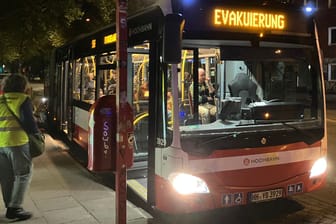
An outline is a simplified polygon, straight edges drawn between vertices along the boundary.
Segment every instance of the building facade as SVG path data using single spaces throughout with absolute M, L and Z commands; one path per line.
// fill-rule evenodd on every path
M 318 29 L 320 46 L 322 51 L 323 59 L 323 70 L 326 83 L 326 91 L 330 93 L 336 93 L 336 0 L 316 0 L 318 9 L 316 17 L 317 25 Z

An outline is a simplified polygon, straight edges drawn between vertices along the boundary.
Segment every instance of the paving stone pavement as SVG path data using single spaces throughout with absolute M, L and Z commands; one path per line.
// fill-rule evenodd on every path
M 41 156 L 34 159 L 34 168 L 32 181 L 23 206 L 26 210 L 33 212 L 34 216 L 29 220 L 22 221 L 18 223 L 51 224 L 82 224 L 115 223 L 115 192 L 111 189 L 99 183 L 94 176 L 77 162 L 69 155 L 67 146 L 61 142 L 55 140 L 48 135 L 46 135 L 47 148 L 45 153 Z M 132 224 L 140 224 L 147 223 L 151 216 L 142 209 L 137 207 L 131 203 L 127 201 L 127 223 Z M 0 223 L 11 223 L 11 221 L 5 218 L 5 209 L 2 200 L 2 196 L 0 196 Z

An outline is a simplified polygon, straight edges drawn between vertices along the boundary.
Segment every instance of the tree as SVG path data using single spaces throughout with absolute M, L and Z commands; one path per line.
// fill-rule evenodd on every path
M 9 63 L 13 65 L 12 67 L 16 69 L 21 66 L 29 63 L 39 57 L 43 59 L 38 61 L 48 61 L 52 49 L 60 46 L 77 36 L 81 34 L 91 32 L 115 21 L 115 0 L 16 0 L 12 0 L 2 6 L 2 14 L 0 14 L 0 63 Z M 129 0 L 129 15 L 138 9 L 142 9 L 156 1 L 154 0 Z M 86 19 L 90 19 L 89 23 Z
M 40 0 L 11 0 L 8 4 L 4 6 L 0 19 L 1 26 L 0 33 L 1 37 L 0 50 L 0 60 L 4 63 L 12 63 L 21 64 L 39 55 L 44 55 L 48 53 L 52 47 L 56 47 L 62 44 L 66 41 L 66 36 L 61 34 L 67 31 L 73 22 L 81 18 L 83 14 L 79 5 L 73 0 L 60 0 L 56 1 Z

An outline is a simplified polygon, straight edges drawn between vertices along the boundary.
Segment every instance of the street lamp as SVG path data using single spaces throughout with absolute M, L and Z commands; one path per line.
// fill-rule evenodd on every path
M 311 2 L 308 2 L 308 3 L 304 5 L 303 9 L 305 14 L 309 16 L 315 13 L 316 9 L 317 11 L 315 4 Z

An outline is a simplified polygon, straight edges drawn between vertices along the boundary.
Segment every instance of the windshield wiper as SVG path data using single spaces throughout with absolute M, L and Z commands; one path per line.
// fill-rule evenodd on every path
M 285 126 L 293 129 L 303 137 L 303 141 L 307 144 L 309 145 L 313 144 L 316 140 L 316 136 L 313 136 L 312 133 L 309 132 L 305 130 L 299 128 L 293 125 L 289 124 L 286 122 L 278 122 Z
M 207 145 L 215 143 L 219 141 L 228 140 L 230 138 L 236 138 L 242 133 L 240 132 L 233 132 L 235 133 L 231 133 L 223 136 L 224 135 L 217 137 L 213 138 L 209 140 L 201 142 L 199 145 L 201 147 L 205 145 Z

